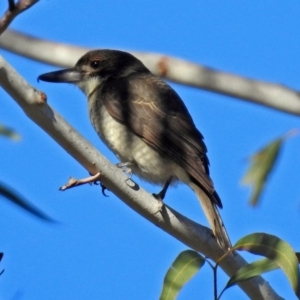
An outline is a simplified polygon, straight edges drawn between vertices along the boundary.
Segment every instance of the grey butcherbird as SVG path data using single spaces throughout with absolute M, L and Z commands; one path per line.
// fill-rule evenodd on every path
M 222 220 L 218 211 L 218 207 L 222 208 L 222 204 L 209 175 L 209 162 L 206 154 L 207 150 L 202 135 L 197 129 L 184 103 L 174 90 L 164 81 L 150 72 L 142 62 L 129 53 L 115 50 L 95 50 L 89 52 L 79 59 L 74 68 L 48 73 L 39 76 L 40 80 L 51 82 L 63 82 L 76 84 L 87 96 L 89 113 L 91 121 L 100 138 L 115 154 L 121 162 L 130 165 L 132 172 L 147 181 L 156 184 L 165 186 L 159 195 L 163 198 L 169 185 L 179 180 L 189 186 L 195 191 L 218 242 L 222 249 L 227 250 L 232 246 Z

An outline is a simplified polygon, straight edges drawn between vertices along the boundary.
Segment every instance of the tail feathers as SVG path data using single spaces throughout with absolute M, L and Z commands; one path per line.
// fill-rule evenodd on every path
M 215 236 L 220 247 L 225 251 L 232 247 L 230 240 L 219 212 L 217 207 L 216 202 L 214 199 L 210 199 L 206 193 L 199 187 L 193 183 L 190 183 L 190 187 L 194 190 L 201 205 L 206 217 L 208 220 Z M 214 197 L 213 194 L 212 197 Z

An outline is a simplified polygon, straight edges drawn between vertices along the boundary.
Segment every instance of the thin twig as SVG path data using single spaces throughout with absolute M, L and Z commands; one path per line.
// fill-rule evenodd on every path
M 85 184 L 89 183 L 89 184 L 93 183 L 98 180 L 100 180 L 101 175 L 99 172 L 94 175 L 86 178 L 80 179 L 76 179 L 72 177 L 68 179 L 70 180 L 64 185 L 59 188 L 59 190 L 64 191 L 73 187 L 76 187 Z
M 8 0 L 9 4 L 9 10 L 12 11 L 13 11 L 16 5 L 14 0 Z
M 15 17 L 35 4 L 36 2 L 37 4 L 38 0 L 20 0 L 16 3 L 12 0 L 8 0 L 8 9 L 4 14 L 0 20 L 0 35 L 4 32 Z

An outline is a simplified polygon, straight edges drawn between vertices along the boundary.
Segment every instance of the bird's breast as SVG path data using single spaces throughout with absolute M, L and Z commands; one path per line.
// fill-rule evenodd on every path
M 106 109 L 101 99 L 92 96 L 89 100 L 89 113 L 92 124 L 99 136 L 102 140 L 118 158 L 122 162 L 131 162 L 132 164 L 131 168 L 133 173 L 145 180 L 156 184 L 163 184 L 171 177 L 177 177 L 175 173 L 177 172 L 178 166 L 168 158 L 161 155 L 144 142 L 141 138 L 136 135 L 127 127 L 113 118 Z

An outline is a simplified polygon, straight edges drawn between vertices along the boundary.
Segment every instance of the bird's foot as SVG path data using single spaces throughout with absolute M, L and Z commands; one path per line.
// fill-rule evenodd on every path
M 117 163 L 116 166 L 121 169 L 122 169 L 122 171 L 129 177 L 125 180 L 127 181 L 131 179 L 132 175 L 133 175 L 132 170 L 130 167 L 131 166 L 134 164 L 131 162 L 119 162 L 121 163 Z
M 157 202 L 157 211 L 153 214 L 156 214 L 163 211 L 164 206 L 164 202 L 163 201 L 158 194 L 151 194 L 156 198 Z
M 158 203 L 158 211 L 155 213 L 161 212 L 163 209 L 164 205 L 163 200 L 166 194 L 167 190 L 169 186 L 172 181 L 172 177 L 170 177 L 166 182 L 162 190 L 157 194 L 153 193 L 152 195 L 157 199 Z
M 106 197 L 110 197 L 105 193 L 106 189 L 108 192 L 109 190 L 100 180 L 96 180 L 92 183 L 95 185 L 100 185 L 101 189 L 102 195 Z M 93 176 L 92 173 L 89 172 L 90 175 Z
M 156 199 L 157 201 L 157 211 L 153 214 L 156 214 L 163 211 L 163 210 L 165 206 L 164 202 L 160 199 Z
M 106 189 L 108 192 L 109 190 L 105 185 L 100 182 L 101 190 L 101 191 L 103 195 L 103 196 L 108 197 L 110 197 L 105 193 Z
M 155 198 L 161 201 L 163 201 L 163 199 L 164 199 L 169 186 L 172 180 L 172 177 L 168 179 L 165 184 L 161 191 L 157 194 L 152 194 Z
M 78 180 L 72 177 L 71 177 L 67 183 L 59 188 L 59 190 L 64 191 L 70 188 L 74 187 L 88 183 L 91 184 L 96 182 L 100 180 L 101 175 L 100 172 L 96 173 L 96 174 L 86 178 L 80 179 Z M 102 191 L 103 193 L 103 190 Z

